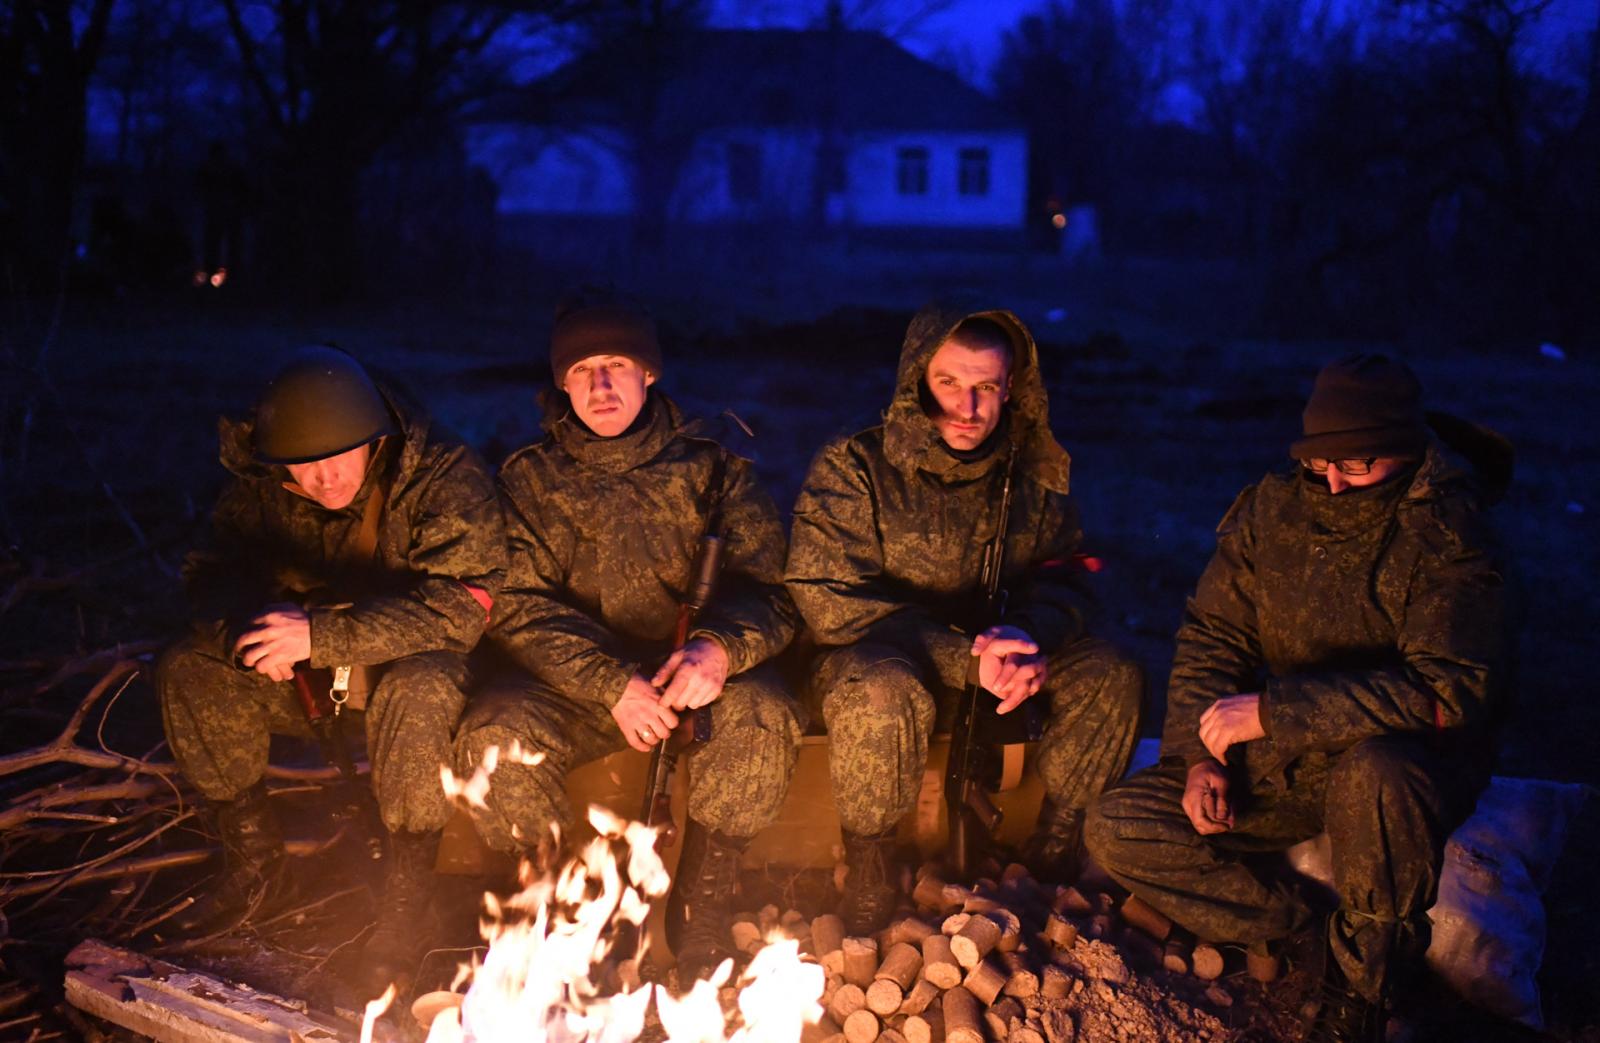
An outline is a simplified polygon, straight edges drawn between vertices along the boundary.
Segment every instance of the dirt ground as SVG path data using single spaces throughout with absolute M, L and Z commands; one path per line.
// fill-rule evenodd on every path
M 30 420 L 6 427 L 7 497 L 0 522 L 18 541 L 0 554 L 0 713 L 7 752 L 51 737 L 92 678 L 86 674 L 41 691 L 40 681 L 89 652 L 170 636 L 183 622 L 175 565 L 199 532 L 223 476 L 215 460 L 215 416 L 245 407 L 280 352 L 296 344 L 331 340 L 399 377 L 493 461 L 537 435 L 536 383 L 541 375 L 550 290 L 517 298 L 302 313 L 216 295 L 131 304 L 74 303 L 49 348 L 53 386 L 37 388 Z M 1009 260 L 998 273 L 975 263 L 944 272 L 943 283 L 975 287 L 1022 314 L 1042 342 L 1056 432 L 1074 457 L 1073 481 L 1093 553 L 1104 559 L 1102 629 L 1164 679 L 1183 601 L 1210 552 L 1213 527 L 1237 491 L 1283 458 L 1311 379 L 1321 362 L 1364 345 L 1253 340 L 1218 284 L 1155 279 L 1161 293 L 1141 294 L 1142 269 L 1095 275 Z M 1432 404 L 1501 430 L 1518 446 L 1517 481 L 1496 514 L 1516 557 L 1527 606 L 1518 702 L 1503 739 L 1498 772 L 1597 784 L 1600 701 L 1587 698 L 1600 550 L 1593 519 L 1600 515 L 1600 455 L 1589 416 L 1600 387 L 1600 362 L 1576 352 L 1552 358 L 1530 340 L 1469 354 L 1420 339 L 1400 347 L 1422 377 Z M 658 296 L 667 360 L 663 386 L 695 413 L 733 409 L 757 434 L 748 448 L 781 507 L 788 509 L 812 453 L 829 435 L 869 425 L 886 403 L 904 322 L 936 280 L 880 277 L 851 288 L 793 289 L 772 273 L 765 284 L 720 297 L 703 287 L 666 286 Z M 1589 877 L 1600 853 L 1600 809 L 1591 805 L 1578 820 L 1548 896 L 1549 948 L 1541 981 L 1551 1038 L 1600 1041 L 1600 962 L 1588 937 L 1598 909 Z M 328 937 L 360 926 L 371 905 L 359 864 L 334 855 L 318 869 L 317 888 L 356 892 L 309 915 L 282 942 L 301 946 L 286 984 L 314 992 L 348 951 Z M 66 893 L 40 908 L 0 907 L 0 979 L 45 982 L 74 930 L 91 921 Z M 103 730 L 113 747 L 139 753 L 157 748 L 161 734 L 148 684 L 135 682 L 119 699 Z M 1523 1035 L 1441 997 L 1425 1036 L 1516 1040 Z M 1246 1028 L 1249 1010 L 1271 1010 L 1274 1000 L 1242 989 L 1229 1024 Z M 0 848 L 0 876 L 32 868 L 9 846 Z M 175 870 L 151 892 L 191 885 L 198 877 Z M 1157 734 L 1162 703 L 1158 682 L 1144 731 Z M 460 900 L 470 907 L 482 882 L 464 880 Z M 19 791 L 18 779 L 0 779 L 0 799 Z M 29 787 L 59 776 L 28 774 Z

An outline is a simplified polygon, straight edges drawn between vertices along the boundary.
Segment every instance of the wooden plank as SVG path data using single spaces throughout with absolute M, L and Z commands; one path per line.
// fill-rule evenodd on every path
M 92 939 L 80 943 L 68 954 L 65 987 L 68 1001 L 80 1010 L 163 1043 L 351 1043 L 358 1036 L 356 1027 L 310 1011 L 304 1002 L 278 997 Z

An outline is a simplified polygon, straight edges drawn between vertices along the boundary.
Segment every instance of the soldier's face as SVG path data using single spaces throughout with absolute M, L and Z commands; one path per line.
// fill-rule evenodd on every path
M 370 445 L 363 445 L 349 451 L 308 463 L 286 465 L 291 477 L 315 501 L 328 510 L 339 510 L 352 503 L 364 481 L 371 450 Z
M 625 431 L 637 417 L 645 401 L 647 388 L 654 383 L 655 377 L 630 356 L 596 355 L 581 360 L 569 368 L 562 385 L 579 417 L 590 430 L 603 437 L 613 437 Z
M 930 361 L 926 379 L 932 402 L 930 417 L 944 442 L 952 449 L 964 451 L 976 448 L 996 429 L 1009 394 L 1010 364 L 1008 354 L 1002 349 L 990 347 L 970 347 L 956 340 L 946 340 Z
M 1381 483 L 1405 468 L 1410 462 L 1404 458 L 1392 457 L 1380 457 L 1374 459 L 1368 472 L 1360 475 L 1346 475 L 1336 467 L 1329 467 L 1325 476 L 1331 493 L 1336 495 L 1349 488 L 1363 488 Z

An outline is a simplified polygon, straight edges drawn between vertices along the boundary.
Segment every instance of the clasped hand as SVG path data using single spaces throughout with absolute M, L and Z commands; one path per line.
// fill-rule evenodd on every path
M 1019 628 L 1001 625 L 990 628 L 979 635 L 972 645 L 971 654 L 979 659 L 979 683 L 1001 700 L 996 712 L 1005 715 L 1039 691 L 1048 676 L 1047 660 L 1030 636 Z
M 635 673 L 611 713 L 625 740 L 636 750 L 647 752 L 657 743 L 665 740 L 679 724 L 678 711 L 694 710 L 713 702 L 723 691 L 730 665 L 727 653 L 719 643 L 707 638 L 695 638 L 673 653 L 650 678 Z
M 252 618 L 249 628 L 237 640 L 232 651 L 236 659 L 245 667 L 256 671 L 279 683 L 292 680 L 294 664 L 310 659 L 311 652 L 310 617 L 304 609 L 294 603 L 274 603 L 266 606 Z

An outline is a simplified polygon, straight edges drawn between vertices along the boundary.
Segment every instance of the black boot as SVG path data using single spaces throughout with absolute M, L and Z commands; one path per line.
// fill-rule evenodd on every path
M 669 943 L 676 955 L 679 987 L 686 990 L 693 982 L 709 976 L 724 959 L 737 955 L 728 946 L 728 921 L 732 900 L 737 890 L 742 856 L 749 839 L 734 838 L 710 829 L 690 818 L 687 822 L 676 877 L 668 899 L 666 927 Z
M 1046 797 L 1041 806 L 1035 830 L 1024 843 L 1020 854 L 1021 860 L 1038 881 L 1054 884 L 1070 884 L 1076 881 L 1081 871 L 1083 858 L 1082 843 L 1084 811 L 1078 808 L 1062 808 Z
M 898 893 L 895 884 L 899 872 L 894 857 L 895 834 L 892 830 L 883 834 L 864 836 L 845 831 L 843 836 L 848 873 L 838 911 L 849 935 L 867 937 L 886 927 L 897 903 Z
M 389 833 L 383 893 L 380 898 L 377 922 L 365 944 L 358 972 L 358 986 L 365 992 L 364 999 L 377 998 L 391 982 L 403 993 L 415 975 L 417 960 L 430 934 L 430 917 L 435 878 L 435 864 L 441 835 L 439 831 L 420 833 L 402 831 Z
M 1386 1027 L 1385 1005 L 1367 998 L 1350 985 L 1333 955 L 1323 947 L 1322 957 L 1324 964 L 1307 1002 L 1302 1008 L 1302 1015 L 1308 1020 L 1304 1037 L 1307 1043 L 1384 1043 Z
M 233 800 L 213 802 L 212 809 L 223 846 L 224 870 L 194 903 L 167 921 L 174 933 L 191 936 L 229 930 L 249 918 L 274 909 L 287 897 L 288 891 L 281 827 L 270 804 L 264 783 L 258 782 Z

